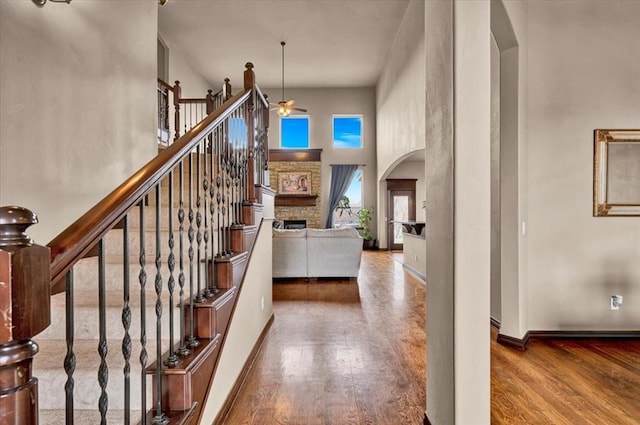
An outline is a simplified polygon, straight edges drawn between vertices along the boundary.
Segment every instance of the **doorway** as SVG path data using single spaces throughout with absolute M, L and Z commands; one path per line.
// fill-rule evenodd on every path
M 387 179 L 387 210 L 386 214 L 387 220 L 387 245 L 389 250 L 396 251 L 403 251 L 403 229 L 402 222 L 415 221 L 416 213 L 416 183 L 417 179 Z

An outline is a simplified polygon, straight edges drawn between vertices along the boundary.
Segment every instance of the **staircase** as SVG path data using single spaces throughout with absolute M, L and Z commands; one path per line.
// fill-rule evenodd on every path
M 0 422 L 10 424 L 34 423 L 47 424 L 145 423 L 152 424 L 198 423 L 217 368 L 263 216 L 263 199 L 273 199 L 273 192 L 263 184 L 268 158 L 268 104 L 255 84 L 252 65 L 247 63 L 244 92 L 229 98 L 202 120 L 49 244 L 51 255 L 50 277 L 37 276 L 32 281 L 50 281 L 50 325 L 45 329 L 36 319 L 25 333 L 39 344 L 39 354 L 33 356 L 33 375 L 38 376 L 38 385 L 15 383 L 10 389 L 0 388 Z M 13 233 L 24 235 L 30 216 L 22 210 L 12 210 L 0 224 L 10 223 Z M 12 299 L 14 324 L 22 317 L 19 310 L 30 308 L 30 315 L 45 314 L 49 305 L 34 305 Z M 7 248 L 17 237 L 3 242 L 0 235 L 0 255 L 4 249 L 12 251 L 11 264 L 29 250 L 24 242 Z M 1 348 L 29 343 L 15 333 L 7 336 L 0 334 Z M 21 368 L 32 360 L 11 363 L 0 354 L 0 366 Z M 10 286 L 20 292 L 21 278 L 10 278 Z M 5 264 L 0 256 L 0 279 Z M 27 265 L 34 274 L 40 269 Z M 4 406 L 19 406 L 14 411 Z

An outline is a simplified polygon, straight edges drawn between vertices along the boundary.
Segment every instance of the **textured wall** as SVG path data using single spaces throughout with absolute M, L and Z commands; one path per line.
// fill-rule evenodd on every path
M 41 243 L 46 243 L 151 158 L 157 150 L 155 138 L 156 124 L 156 70 L 157 4 L 149 1 L 75 1 L 70 4 L 48 4 L 40 9 L 30 1 L 0 1 L 0 205 L 17 204 L 30 208 L 38 214 L 40 222 L 29 234 Z
M 425 51 L 424 1 L 411 1 L 408 6 L 400 28 L 386 62 L 387 64 L 376 87 L 377 136 L 378 180 L 401 158 L 414 151 L 424 149 L 425 143 Z

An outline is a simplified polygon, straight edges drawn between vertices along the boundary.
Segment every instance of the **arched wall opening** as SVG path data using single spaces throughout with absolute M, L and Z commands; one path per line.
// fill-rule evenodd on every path
M 388 249 L 387 227 L 391 217 L 387 217 L 387 186 L 386 179 L 391 178 L 396 178 L 400 179 L 413 178 L 417 179 L 416 184 L 416 221 L 425 221 L 425 213 L 422 207 L 424 199 L 425 190 L 425 149 L 418 149 L 407 153 L 396 160 L 382 173 L 378 183 L 378 203 L 377 207 L 378 213 L 377 227 L 378 241 L 378 245 L 380 249 Z

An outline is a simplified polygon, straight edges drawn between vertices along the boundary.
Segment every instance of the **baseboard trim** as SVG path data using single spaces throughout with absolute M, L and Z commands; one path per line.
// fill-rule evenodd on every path
M 528 332 L 531 339 L 545 340 L 546 339 L 584 339 L 588 338 L 607 339 L 636 339 L 640 338 L 640 331 L 555 331 L 533 330 Z
M 498 333 L 497 342 L 503 345 L 523 351 L 526 351 L 527 346 L 531 340 L 569 339 L 640 339 L 640 331 L 561 331 L 539 330 L 532 330 L 527 332 L 522 339 L 516 338 Z
M 426 412 L 425 412 L 423 421 L 423 425 L 432 425 L 432 424 L 429 419 Z
M 419 272 L 414 268 L 408 265 L 404 264 L 403 263 L 403 268 L 417 277 L 423 281 L 426 282 L 426 276 L 423 274 Z
M 223 420 L 227 417 L 236 398 L 245 381 L 246 378 L 252 367 L 261 348 L 265 338 L 273 323 L 274 319 L 274 315 L 272 314 L 256 342 L 235 382 L 222 407 L 215 418 L 213 424 L 221 424 Z
M 491 326 L 496 327 L 494 328 L 500 329 L 501 325 L 501 324 L 500 320 L 496 319 L 492 316 L 490 316 L 490 322 Z
M 527 346 L 530 341 L 530 334 L 531 333 L 527 332 L 522 339 L 517 338 L 498 333 L 497 342 L 502 345 L 522 351 L 526 351 Z

